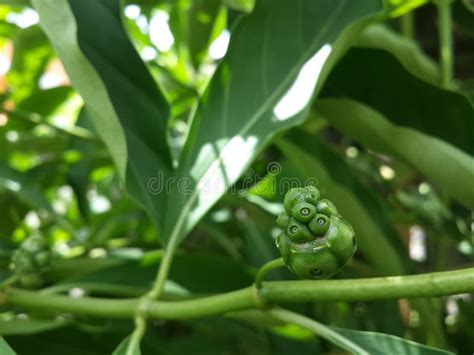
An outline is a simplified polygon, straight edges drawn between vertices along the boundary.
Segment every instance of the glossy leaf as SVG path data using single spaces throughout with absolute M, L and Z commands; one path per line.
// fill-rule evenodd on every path
M 301 122 L 305 117 L 314 89 L 320 86 L 329 68 L 348 42 L 347 36 L 343 36 L 343 42 L 338 42 L 338 38 L 356 21 L 378 13 L 381 9 L 380 1 L 367 1 L 362 4 L 349 1 L 301 1 L 296 4 L 281 0 L 258 2 L 252 14 L 242 19 L 233 33 L 228 52 L 203 96 L 192 124 L 188 138 L 179 163 L 178 178 L 187 183 L 186 191 L 176 186 L 169 198 L 167 224 L 164 235 L 172 240 L 182 238 L 238 178 L 274 134 L 283 129 Z
M 419 65 L 404 63 L 410 71 L 404 68 L 394 55 L 384 50 L 364 48 L 357 48 L 350 51 L 338 64 L 331 73 L 322 96 L 327 97 L 341 97 L 354 99 L 370 106 L 382 113 L 395 124 L 416 129 L 446 141 L 470 154 L 474 154 L 474 109 L 466 97 L 455 92 L 439 88 L 423 81 L 411 73 L 418 71 Z M 401 56 L 407 56 L 401 50 L 392 48 Z
M 362 31 L 357 40 L 356 46 L 362 48 L 382 49 L 393 55 L 410 74 L 419 78 L 433 85 L 440 85 L 441 79 L 438 65 L 429 57 L 425 54 L 416 42 L 392 30 L 387 26 L 379 24 L 374 24 L 367 27 Z M 367 68 L 370 72 L 370 67 Z
M 0 353 L 4 355 L 16 355 L 16 353 L 0 335 Z
M 402 338 L 387 334 L 364 331 L 358 331 L 347 329 L 333 327 L 334 330 L 358 345 L 371 354 L 376 355 L 394 354 L 401 355 L 431 355 L 454 354 L 452 352 L 427 346 Z
M 419 171 L 450 196 L 470 209 L 474 208 L 474 189 L 465 188 L 471 185 L 474 180 L 474 158 L 453 146 L 439 139 L 414 129 L 395 124 L 378 112 L 358 102 L 346 99 L 322 99 L 317 102 L 318 111 L 337 129 L 364 145 L 368 148 L 378 152 L 390 155 L 409 164 Z
M 78 1 L 34 0 L 33 5 L 39 13 L 42 26 L 64 64 L 75 88 L 83 97 L 97 131 L 108 147 L 117 166 L 120 176 L 125 179 L 129 193 L 145 206 L 156 225 L 160 228 L 164 215 L 164 195 L 151 194 L 147 189 L 149 180 L 162 172 L 166 178 L 171 170 L 171 160 L 166 138 L 168 107 L 166 102 L 128 38 L 121 23 L 119 0 L 92 0 Z

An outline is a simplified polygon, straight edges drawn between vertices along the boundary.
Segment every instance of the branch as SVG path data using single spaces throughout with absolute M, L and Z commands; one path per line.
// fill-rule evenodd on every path
M 438 27 L 440 47 L 440 53 L 442 84 L 445 88 L 449 88 L 452 86 L 453 74 L 453 52 L 452 31 L 451 4 L 452 0 L 437 0 L 436 2 L 438 9 Z
M 227 293 L 189 300 L 177 301 L 152 301 L 146 311 L 147 318 L 164 319 L 185 319 L 212 316 L 234 311 L 253 308 L 259 308 L 266 302 L 272 304 L 317 301 L 366 301 L 386 299 L 444 296 L 455 294 L 474 292 L 474 267 L 460 270 L 415 275 L 342 280 L 300 281 L 282 281 L 264 282 L 260 292 L 256 292 L 253 286 Z M 0 303 L 20 306 L 27 308 L 111 318 L 133 318 L 140 301 L 139 298 L 119 300 L 87 297 L 76 299 L 60 295 L 41 294 L 37 292 L 10 288 L 0 295 Z

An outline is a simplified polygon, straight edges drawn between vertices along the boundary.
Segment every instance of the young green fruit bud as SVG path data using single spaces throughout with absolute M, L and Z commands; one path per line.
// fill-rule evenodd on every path
M 283 229 L 286 229 L 288 225 L 290 219 L 289 215 L 284 212 L 278 216 L 278 217 L 276 221 L 277 226 L 278 226 Z
M 298 243 L 303 243 L 312 240 L 313 238 L 307 226 L 300 222 L 290 217 L 290 221 L 287 228 L 286 232 L 291 241 Z
M 334 203 L 327 199 L 323 199 L 317 202 L 316 208 L 318 213 L 321 213 L 327 216 L 335 215 L 339 214 Z
M 306 202 L 300 202 L 296 204 L 293 206 L 291 215 L 297 220 L 303 223 L 309 222 L 314 216 L 316 214 L 316 210 L 315 206 L 310 204 Z
M 339 271 L 352 257 L 356 248 L 355 234 L 352 226 L 339 215 L 335 206 L 332 202 L 326 199 L 320 200 L 319 189 L 309 188 L 291 189 L 285 197 L 285 212 L 278 217 L 277 224 L 286 230 L 278 236 L 276 242 L 283 259 L 288 266 L 298 277 L 308 279 L 317 279 L 330 277 Z
M 329 217 L 323 214 L 316 214 L 313 219 L 309 222 L 309 228 L 313 234 L 317 236 L 321 236 L 325 234 L 329 228 Z

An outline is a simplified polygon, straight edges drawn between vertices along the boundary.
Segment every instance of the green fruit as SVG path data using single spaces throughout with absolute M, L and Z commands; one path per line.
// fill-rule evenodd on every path
M 309 222 L 309 228 L 313 234 L 317 236 L 321 236 L 325 234 L 329 228 L 329 226 L 330 218 L 323 214 L 316 214 L 313 219 Z
M 290 253 L 288 264 L 290 268 L 299 278 L 306 279 L 321 279 L 330 277 L 338 271 L 341 267 L 337 259 L 328 248 L 321 247 L 320 249 L 315 250 L 308 248 L 303 248 L 293 249 L 291 255 Z
M 292 209 L 295 204 L 299 202 L 304 201 L 303 197 L 304 197 L 305 192 L 304 188 L 294 188 L 290 190 L 289 190 L 285 196 L 284 200 L 284 204 L 285 210 L 289 213 L 291 213 Z
M 322 199 L 317 203 L 316 208 L 318 213 L 321 213 L 329 217 L 334 214 L 335 215 L 339 214 L 334 203 L 327 199 Z
M 278 226 L 281 228 L 286 229 L 286 228 L 288 225 L 290 219 L 289 215 L 284 212 L 278 216 L 278 217 L 276 221 L 277 226 Z
M 286 193 L 284 200 L 284 205 L 286 212 L 290 214 L 293 208 L 297 203 L 302 202 L 306 202 L 311 204 L 315 206 L 317 202 L 320 198 L 320 193 L 318 189 L 313 186 L 307 186 L 303 188 L 293 188 Z
M 311 233 L 306 225 L 300 222 L 299 222 L 293 218 L 290 218 L 290 219 L 286 232 L 288 236 L 292 242 L 301 243 L 303 243 L 311 240 L 314 239 Z
M 319 190 L 311 187 L 290 190 L 285 197 L 285 205 L 286 213 L 281 214 L 278 218 L 277 223 L 282 229 L 286 226 L 285 231 L 278 236 L 276 242 L 283 259 L 288 266 L 298 277 L 306 279 L 316 279 L 327 278 L 333 275 L 346 265 L 356 250 L 355 234 L 352 226 L 339 215 L 335 206 L 330 200 L 324 199 L 320 200 Z
M 291 215 L 297 220 L 304 223 L 308 222 L 314 217 L 316 213 L 316 209 L 315 206 L 310 204 L 306 202 L 299 202 L 292 207 L 292 211 Z
M 316 204 L 319 199 L 320 199 L 321 195 L 319 189 L 314 186 L 306 186 L 305 189 L 307 193 L 306 197 L 305 198 L 306 201 L 312 204 Z
M 286 234 L 287 233 L 283 232 L 277 237 L 276 242 L 277 247 L 280 251 L 285 262 L 286 263 L 288 263 L 288 258 L 290 254 L 291 250 L 290 249 L 290 240 Z

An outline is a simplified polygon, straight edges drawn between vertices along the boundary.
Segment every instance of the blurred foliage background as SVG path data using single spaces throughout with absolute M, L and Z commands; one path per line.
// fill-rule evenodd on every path
M 94 128 L 80 96 L 70 85 L 70 80 L 38 22 L 38 15 L 26 1 L 0 1 L 0 277 L 7 277 L 9 257 L 18 244 L 29 235 L 39 233 L 50 241 L 56 261 L 47 276 L 45 291 L 114 296 L 136 296 L 148 289 L 162 254 L 157 233 L 146 212 L 124 190 L 111 157 Z M 318 180 L 324 195 L 334 199 L 359 233 L 365 234 L 373 256 L 367 257 L 365 248 L 360 248 L 351 264 L 336 278 L 353 278 L 402 273 L 417 273 L 466 267 L 474 264 L 472 211 L 450 197 L 441 186 L 431 183 L 402 153 L 382 152 L 330 122 L 315 106 L 304 124 L 279 136 L 256 159 L 230 192 L 224 195 L 184 241 L 176 257 L 166 289 L 169 298 L 228 291 L 249 285 L 257 268 L 278 255 L 273 239 L 278 233 L 274 220 L 281 207 L 283 192 L 264 187 L 286 177 L 302 182 L 310 176 Z M 474 99 L 474 13 L 461 1 L 453 1 L 454 66 L 456 94 L 439 93 L 437 17 L 436 5 L 429 3 L 413 11 L 415 27 L 412 34 L 403 29 L 403 17 L 367 28 L 357 45 L 335 66 L 322 90 L 320 97 L 352 97 L 386 114 L 395 124 L 412 126 L 439 137 L 472 155 L 474 130 L 453 128 L 457 116 L 446 117 L 440 109 L 453 104 L 460 112 L 458 118 L 473 128 L 472 103 Z M 169 140 L 175 160 L 181 150 L 197 103 L 225 52 L 230 38 L 239 20 L 253 9 L 252 0 L 136 0 L 123 3 L 123 23 L 136 49 L 170 104 Z M 332 302 L 294 306 L 300 311 L 324 323 L 339 327 L 387 333 L 468 355 L 474 348 L 474 305 L 471 294 L 436 299 L 347 303 Z M 156 322 L 145 338 L 144 348 L 153 353 L 182 354 L 313 354 L 317 352 L 338 353 L 328 344 L 292 326 L 266 329 L 246 321 L 218 318 L 173 322 Z M 19 354 L 108 354 L 132 328 L 132 322 L 99 320 L 81 316 L 75 319 L 42 317 L 39 313 L 26 316 L 21 310 L 7 309 L 0 314 L 0 332 Z M 427 119 L 423 122 L 405 123 L 413 109 Z M 457 182 L 454 175 L 451 181 L 467 191 L 474 189 L 472 180 Z M 272 279 L 289 279 L 294 276 L 285 270 L 273 273 Z M 279 162 L 282 171 L 276 175 L 268 172 L 268 163 Z M 373 235 L 383 233 L 383 243 Z M 470 102 L 458 99 L 461 94 L 469 98 Z

